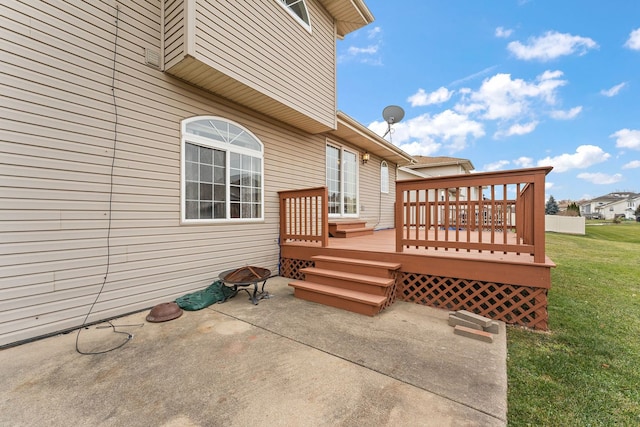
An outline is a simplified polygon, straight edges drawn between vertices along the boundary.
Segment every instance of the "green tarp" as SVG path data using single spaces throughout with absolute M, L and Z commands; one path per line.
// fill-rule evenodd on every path
M 175 301 L 178 305 L 181 308 L 188 311 L 196 311 L 207 307 L 215 303 L 225 301 L 234 294 L 234 290 L 224 285 L 222 281 L 217 280 L 206 288 L 202 290 L 191 293 L 178 298 Z

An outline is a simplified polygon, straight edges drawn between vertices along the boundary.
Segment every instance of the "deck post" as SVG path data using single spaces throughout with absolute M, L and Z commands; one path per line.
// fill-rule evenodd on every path
M 322 207 L 322 215 L 321 222 L 322 220 L 321 243 L 322 247 L 328 247 L 329 243 L 328 208 L 328 188 L 323 186 Z
M 286 198 L 279 194 L 279 242 L 281 243 L 285 241 L 286 231 L 286 222 L 287 224 L 286 217 L 287 217 L 286 210 Z
M 537 174 L 534 179 L 534 198 L 533 205 L 534 237 L 534 263 L 544 263 L 546 258 L 545 253 L 545 178 L 546 174 Z
M 396 240 L 395 248 L 396 252 L 403 252 L 402 237 L 405 225 L 403 208 L 404 206 L 404 191 L 401 186 L 400 187 L 396 181 L 396 189 L 395 216 L 394 220 L 395 222 L 395 242 Z

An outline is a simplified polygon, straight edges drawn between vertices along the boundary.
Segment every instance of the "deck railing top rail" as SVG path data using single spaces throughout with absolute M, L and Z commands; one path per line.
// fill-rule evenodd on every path
M 520 255 L 531 255 L 536 263 L 545 263 L 544 240 L 544 206 L 545 176 L 551 171 L 551 167 L 533 168 L 405 180 L 396 182 L 396 252 L 402 252 L 408 248 L 430 248 L 447 251 L 483 251 L 513 253 Z
M 431 188 L 463 187 L 468 186 L 475 187 L 493 185 L 500 185 L 506 183 L 520 183 L 529 182 L 533 183 L 536 177 L 544 177 L 554 168 L 550 167 L 544 167 L 530 168 L 468 174 L 452 175 L 412 179 L 397 181 L 396 186 L 397 189 L 404 189 L 410 187 L 415 187 L 415 183 L 422 183 L 424 187 Z

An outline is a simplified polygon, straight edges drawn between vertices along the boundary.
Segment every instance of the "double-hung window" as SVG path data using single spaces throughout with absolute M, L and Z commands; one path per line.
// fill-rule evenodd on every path
M 353 217 L 358 215 L 358 172 L 357 168 L 358 164 L 358 154 L 345 148 L 327 144 L 326 149 L 326 181 L 328 189 L 328 205 L 329 215 L 334 216 L 351 216 Z
M 264 215 L 263 186 L 263 145 L 250 131 L 235 123 L 220 117 L 197 117 L 182 121 L 182 129 L 181 218 L 184 223 L 200 223 L 262 220 Z

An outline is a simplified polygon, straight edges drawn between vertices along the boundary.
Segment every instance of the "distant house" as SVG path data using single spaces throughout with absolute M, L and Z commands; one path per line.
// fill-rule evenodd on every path
M 623 217 L 627 219 L 635 219 L 635 208 L 640 204 L 640 194 L 631 192 L 614 192 L 580 203 L 580 209 L 581 215 L 587 218 L 610 219 L 617 217 Z
M 600 206 L 597 210 L 604 219 L 612 219 L 616 218 L 635 219 L 635 207 L 640 205 L 640 195 L 632 193 L 627 196 L 619 200 L 615 200 Z
M 397 180 L 444 176 L 466 174 L 470 174 L 475 169 L 471 161 L 467 159 L 443 156 L 437 156 L 433 157 L 425 156 L 413 156 L 415 162 L 411 164 L 399 167 L 397 175 Z M 471 199 L 477 199 L 479 194 L 478 188 L 471 189 Z M 466 193 L 459 196 L 462 198 L 467 198 Z M 440 194 L 440 198 L 444 197 Z
M 461 174 L 469 174 L 475 169 L 471 161 L 467 159 L 442 156 L 431 157 L 427 156 L 413 156 L 415 163 L 400 167 L 398 173 L 398 179 L 409 179 L 417 177 L 422 177 L 443 176 Z
M 0 172 L 2 264 L 0 271 L 0 345 L 80 326 L 92 306 L 89 322 L 144 309 L 207 286 L 225 269 L 257 264 L 279 273 L 279 190 L 328 186 L 331 219 L 356 218 L 381 228 L 393 227 L 396 169 L 413 158 L 336 109 L 336 41 L 374 20 L 363 0 L 338 2 L 328 0 L 225 2 L 201 2 L 181 0 L 142 0 L 134 2 L 97 0 L 89 2 L 15 2 L 5 6 L 0 33 L 8 42 L 2 57 L 3 108 L 2 125 L 3 167 Z

